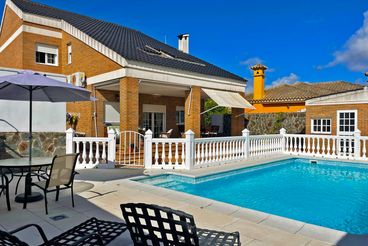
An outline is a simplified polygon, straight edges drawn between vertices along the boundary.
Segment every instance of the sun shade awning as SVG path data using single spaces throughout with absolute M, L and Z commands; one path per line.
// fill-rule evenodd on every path
M 217 90 L 207 89 L 202 89 L 209 97 L 217 103 L 217 105 L 222 107 L 241 108 L 254 109 L 254 107 L 245 99 L 238 93 L 234 92 L 221 91 Z

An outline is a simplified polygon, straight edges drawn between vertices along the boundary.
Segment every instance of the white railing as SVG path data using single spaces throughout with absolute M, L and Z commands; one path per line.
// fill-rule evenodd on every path
M 108 137 L 104 138 L 94 137 L 75 137 L 75 133 L 73 129 L 69 128 L 66 132 L 66 153 L 80 153 L 77 163 L 76 169 L 93 168 L 97 166 L 102 167 L 113 167 L 115 163 L 116 143 L 115 135 L 113 130 L 109 131 Z
M 195 152 L 194 165 L 196 167 L 210 166 L 241 159 L 246 158 L 246 150 L 245 152 L 246 144 L 246 138 L 242 136 L 237 137 L 228 137 L 206 138 L 199 138 L 194 140 L 194 148 Z
M 263 156 L 275 153 L 282 153 L 283 149 L 283 139 L 282 135 L 279 134 L 275 135 L 259 135 L 249 136 L 249 146 L 250 144 L 249 155 L 250 157 L 261 156 Z
M 190 169 L 190 165 L 192 157 L 190 156 L 194 137 L 194 133 L 189 130 L 186 134 L 186 138 L 152 138 L 152 133 L 149 129 L 145 135 L 145 168 L 166 169 Z
M 359 130 L 356 130 L 353 135 L 312 135 L 290 134 L 284 134 L 284 152 L 291 155 L 323 157 L 338 159 L 367 160 L 367 146 L 368 136 L 361 136 Z

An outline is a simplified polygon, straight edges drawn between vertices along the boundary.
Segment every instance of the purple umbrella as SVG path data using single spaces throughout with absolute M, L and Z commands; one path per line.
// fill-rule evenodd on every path
M 32 71 L 23 71 L 18 74 L 5 76 L 0 77 L 0 99 L 8 100 L 29 101 L 29 162 L 31 165 L 32 157 L 32 101 L 58 102 L 66 102 L 85 101 L 96 100 L 90 96 L 90 91 L 65 82 L 61 82 Z M 29 183 L 32 182 L 28 180 Z

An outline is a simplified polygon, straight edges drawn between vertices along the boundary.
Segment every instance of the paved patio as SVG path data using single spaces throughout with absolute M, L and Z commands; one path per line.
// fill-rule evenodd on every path
M 292 220 L 285 224 L 285 219 L 280 220 L 278 216 L 271 216 L 260 212 L 256 213 L 247 209 L 234 206 L 215 201 L 157 187 L 154 187 L 126 179 L 128 178 L 142 175 L 143 169 L 95 169 L 91 170 L 82 170 L 77 178 L 76 186 L 76 206 L 72 209 L 69 190 L 61 192 L 59 202 L 53 201 L 54 196 L 49 196 L 49 215 L 45 215 L 43 201 L 31 204 L 23 211 L 21 204 L 12 203 L 12 212 L 7 212 L 4 198 L 0 197 L 0 230 L 11 230 L 28 223 L 37 223 L 45 230 L 48 237 L 50 238 L 92 217 L 115 221 L 123 221 L 119 205 L 128 202 L 136 202 L 153 203 L 166 206 L 184 211 L 193 215 L 198 226 L 202 227 L 227 231 L 239 231 L 241 235 L 241 241 L 243 245 L 306 245 L 310 246 L 325 245 L 366 245 L 366 237 L 354 237 L 324 229 L 320 227 L 308 227 Z M 30 230 L 17 235 L 34 246 L 40 243 L 40 239 L 35 237 L 35 231 Z M 110 245 L 132 245 L 129 233 L 125 233 L 111 243 Z M 51 217 L 65 215 L 64 219 L 56 221 Z M 12 189 L 12 201 L 14 196 L 14 189 Z

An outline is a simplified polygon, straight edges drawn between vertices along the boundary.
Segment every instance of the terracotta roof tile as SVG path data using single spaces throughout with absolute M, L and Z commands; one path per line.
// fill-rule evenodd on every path
M 257 100 L 253 100 L 253 93 L 246 94 L 246 99 L 252 103 L 262 103 L 285 102 L 303 102 L 308 99 L 323 96 L 334 94 L 362 89 L 363 87 L 362 85 L 341 81 L 336 81 L 332 82 L 323 82 L 313 83 L 299 82 L 292 84 L 285 84 L 268 88 L 265 91 L 265 98 Z

